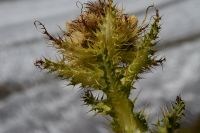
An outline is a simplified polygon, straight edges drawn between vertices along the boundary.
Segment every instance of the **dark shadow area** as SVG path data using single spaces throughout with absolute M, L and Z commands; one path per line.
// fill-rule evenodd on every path
M 20 92 L 24 90 L 24 88 L 19 84 L 15 82 L 8 82 L 10 81 L 6 82 L 2 84 L 0 84 L 0 100 L 2 100 L 6 98 L 12 94 L 13 93 Z

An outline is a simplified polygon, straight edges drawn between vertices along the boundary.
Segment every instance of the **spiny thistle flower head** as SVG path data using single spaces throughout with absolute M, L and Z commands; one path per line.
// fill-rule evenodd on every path
M 112 0 L 96 0 L 98 1 L 85 3 L 80 15 L 76 19 L 66 23 L 66 27 L 67 29 L 62 36 L 55 37 L 50 34 L 42 23 L 38 21 L 34 22 L 36 27 L 41 26 L 42 33 L 46 35 L 51 42 L 51 43 L 59 52 L 62 57 L 55 61 L 45 58 L 41 60 L 37 60 L 35 64 L 41 68 L 46 69 L 50 72 L 54 72 L 59 76 L 70 81 L 70 85 L 75 85 L 80 84 L 84 91 L 82 98 L 86 105 L 90 105 L 95 112 L 111 117 L 113 130 L 118 133 L 134 133 L 138 131 L 144 132 L 148 130 L 148 125 L 143 111 L 137 112 L 139 113 L 133 111 L 135 102 L 129 99 L 131 89 L 134 89 L 133 84 L 139 79 L 141 74 L 162 63 L 164 59 L 157 59 L 155 55 L 156 49 L 155 50 L 156 41 L 160 29 L 160 25 L 159 23 L 161 18 L 157 9 L 156 10 L 156 14 L 152 16 L 152 20 L 149 24 L 145 24 L 145 19 L 139 26 L 137 16 L 130 16 L 126 14 L 115 5 Z M 91 90 L 100 90 L 106 95 L 106 99 L 103 95 L 101 98 L 94 96 Z
M 104 1 L 100 1 L 96 2 L 92 2 L 86 3 L 85 11 L 75 20 L 67 23 L 67 28 L 72 40 L 71 41 L 78 45 L 82 48 L 87 48 L 91 47 L 95 45 L 99 45 L 100 48 L 104 44 L 100 44 L 96 43 L 96 42 L 98 38 L 97 33 L 102 31 L 101 27 L 103 28 L 107 28 L 103 26 L 110 26 L 103 23 L 109 20 L 105 19 L 110 19 L 109 22 L 113 23 L 112 27 L 107 27 L 112 29 L 114 34 L 113 39 L 114 37 L 119 40 L 121 39 L 117 38 L 116 38 L 119 32 L 120 34 L 120 32 L 124 34 L 125 32 L 130 33 L 129 34 L 121 36 L 122 37 L 128 37 L 125 42 L 122 43 L 127 44 L 131 45 L 128 41 L 132 43 L 135 40 L 136 34 L 132 34 L 137 31 L 136 30 L 137 22 L 137 18 L 134 16 L 128 16 L 121 13 L 123 12 L 119 10 L 115 7 L 117 6 L 112 6 L 108 3 Z M 118 44 L 119 46 L 120 42 L 116 42 L 114 43 L 113 48 Z M 130 29 L 129 32 L 127 32 L 127 29 Z
M 134 46 L 137 36 L 138 38 L 137 25 L 137 18 L 134 16 L 128 16 L 124 14 L 114 5 L 110 5 L 108 2 L 99 0 L 100 1 L 86 3 L 85 11 L 75 20 L 67 23 L 68 33 L 69 37 L 67 37 L 65 41 L 71 45 L 74 49 L 78 49 L 79 52 L 82 51 L 84 52 L 82 57 L 81 55 L 75 59 L 70 58 L 77 55 L 67 55 L 69 60 L 72 64 L 76 66 L 89 67 L 93 68 L 94 67 L 101 65 L 103 58 L 103 54 L 107 54 L 112 60 L 113 65 L 118 65 L 121 63 L 130 63 L 128 56 L 127 51 L 134 51 Z
M 34 23 L 40 25 L 44 31 L 43 33 L 47 36 L 52 43 L 54 47 L 56 47 L 61 54 L 63 58 L 57 62 L 53 62 L 47 59 L 36 61 L 36 65 L 41 67 L 47 69 L 52 72 L 55 71 L 60 76 L 64 78 L 71 79 L 71 83 L 75 85 L 81 83 L 83 87 L 91 87 L 95 89 L 99 89 L 106 84 L 102 79 L 103 76 L 105 79 L 105 63 L 107 62 L 108 65 L 112 66 L 112 73 L 124 84 L 130 84 L 132 80 L 136 80 L 139 76 L 138 74 L 149 69 L 153 66 L 161 62 L 163 60 L 156 60 L 152 57 L 155 52 L 153 40 L 155 40 L 159 31 L 159 22 L 160 18 L 158 15 L 155 22 L 152 26 L 152 33 L 144 35 L 145 26 L 138 26 L 138 21 L 136 16 L 130 16 L 123 13 L 123 10 L 118 9 L 116 5 L 114 5 L 112 1 L 106 0 L 99 0 L 94 2 L 89 2 L 85 4 L 85 10 L 83 10 L 81 15 L 76 19 L 70 22 L 66 22 L 67 31 L 64 32 L 64 36 L 56 38 L 49 34 L 43 24 L 37 21 Z M 135 68 L 131 65 L 142 62 L 138 61 L 138 52 L 142 52 L 140 56 L 146 56 L 143 64 L 148 64 L 141 67 L 143 69 Z M 131 76 L 134 70 L 131 69 L 135 69 L 136 72 L 137 73 Z M 146 49 L 148 49 L 146 54 L 145 51 Z

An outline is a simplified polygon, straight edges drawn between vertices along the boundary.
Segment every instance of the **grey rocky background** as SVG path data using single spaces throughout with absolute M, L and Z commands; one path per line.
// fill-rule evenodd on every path
M 47 47 L 47 43 L 33 25 L 34 20 L 39 20 L 43 22 L 52 34 L 60 33 L 58 26 L 64 29 L 66 21 L 74 18 L 79 14 L 81 9 L 76 6 L 76 0 L 0 0 L 0 95 L 1 99 L 0 104 L 0 133 L 109 133 L 109 127 L 107 126 L 105 118 L 97 117 L 90 117 L 94 114 L 86 113 L 89 109 L 83 106 L 79 98 L 81 91 L 77 88 L 67 87 L 66 82 L 58 80 L 55 77 L 37 69 L 33 64 L 35 60 L 43 56 L 54 57 L 56 53 L 53 48 Z M 162 30 L 160 36 L 160 43 L 158 47 L 159 51 L 158 55 L 166 57 L 167 60 L 163 67 L 159 67 L 153 70 L 153 72 L 143 75 L 144 79 L 137 82 L 136 86 L 138 89 L 133 95 L 133 97 L 140 93 L 138 101 L 138 107 L 145 106 L 146 112 L 155 116 L 162 106 L 168 102 L 173 100 L 179 93 L 187 103 L 187 116 L 186 123 L 191 123 L 200 112 L 200 0 L 155 0 L 151 1 L 145 0 L 118 0 L 119 5 L 123 5 L 127 13 L 132 14 L 136 14 L 142 20 L 147 6 L 153 3 L 159 8 L 162 16 Z M 83 3 L 87 0 L 79 0 Z M 140 92 L 138 90 L 143 90 Z

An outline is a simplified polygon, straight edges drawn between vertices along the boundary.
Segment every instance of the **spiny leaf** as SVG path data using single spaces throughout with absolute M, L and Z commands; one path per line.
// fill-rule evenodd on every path
M 172 104 L 170 109 L 165 109 L 167 110 L 163 111 L 163 116 L 162 120 L 159 120 L 157 124 L 158 132 L 159 133 L 174 133 L 176 129 L 180 128 L 180 121 L 181 119 L 184 115 L 185 106 L 185 102 L 182 100 L 180 96 L 177 96 L 176 101 L 174 104 Z
M 83 101 L 85 104 L 86 105 L 91 106 L 92 109 L 90 109 L 96 112 L 101 114 L 108 115 L 110 113 L 111 109 L 106 103 L 106 100 L 103 100 L 103 96 L 105 95 L 100 96 L 102 97 L 100 99 L 99 96 L 96 97 L 93 95 L 91 90 L 86 90 L 83 95 L 82 97 Z

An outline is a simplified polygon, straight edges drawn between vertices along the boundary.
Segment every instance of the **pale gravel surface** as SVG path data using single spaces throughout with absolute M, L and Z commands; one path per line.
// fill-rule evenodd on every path
M 106 123 L 104 118 L 91 117 L 92 114 L 87 114 L 88 108 L 82 106 L 79 97 L 81 92 L 76 88 L 66 87 L 66 82 L 55 80 L 54 76 L 46 74 L 35 68 L 33 64 L 34 60 L 44 56 L 55 58 L 55 52 L 52 48 L 46 47 L 46 41 L 42 40 L 41 34 L 37 32 L 33 25 L 33 21 L 37 19 L 45 23 L 50 32 L 56 34 L 59 30 L 58 25 L 64 29 L 65 21 L 75 17 L 81 11 L 75 5 L 76 0 L 13 0 L 5 1 L 0 1 L 0 87 L 9 84 L 9 88 L 21 87 L 24 91 L 13 94 L 0 102 L 0 133 L 108 133 Z M 190 123 L 200 111 L 200 90 L 200 27 L 200 16 L 198 12 L 200 11 L 200 0 L 156 0 L 152 1 L 140 0 L 127 0 L 124 4 L 125 10 L 129 13 L 136 13 L 142 19 L 145 11 L 145 7 L 153 3 L 159 8 L 162 16 L 162 28 L 160 42 L 161 50 L 157 55 L 165 56 L 168 60 L 164 63 L 163 70 L 160 66 L 152 71 L 154 72 L 143 75 L 144 79 L 138 82 L 136 86 L 138 89 L 135 93 L 135 96 L 141 88 L 138 107 L 145 105 L 147 109 L 147 112 L 155 116 L 160 108 L 161 104 L 172 100 L 177 95 L 181 94 L 188 104 L 187 109 L 187 122 Z M 83 2 L 87 0 L 79 0 Z
M 77 133 L 97 133 L 101 130 L 106 129 L 105 120 L 102 118 L 92 117 L 92 114 L 87 113 L 88 109 L 80 102 L 79 97 L 81 93 L 78 88 L 66 87 L 66 83 L 62 82 L 54 81 L 47 84 L 39 85 L 21 93 L 18 93 L 7 99 L 3 102 L 1 102 L 0 109 L 0 133 Z

